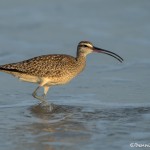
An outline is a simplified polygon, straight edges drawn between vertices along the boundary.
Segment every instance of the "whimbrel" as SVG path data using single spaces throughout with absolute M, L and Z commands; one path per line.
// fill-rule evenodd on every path
M 86 63 L 86 56 L 91 53 L 94 52 L 103 53 L 111 56 L 115 58 L 119 61 L 122 62 L 123 60 L 120 56 L 110 51 L 95 47 L 91 42 L 86 41 L 82 41 L 78 44 L 77 48 L 77 52 L 76 57 L 64 54 L 56 54 L 44 55 L 36 57 L 26 60 L 20 62 L 2 65 L 0 67 L 0 71 L 10 74 L 19 79 L 23 81 L 29 82 L 36 83 L 39 85 L 35 90 L 32 95 L 33 95 L 33 97 L 41 101 L 44 105 L 48 103 L 45 99 L 45 97 L 49 89 L 49 87 L 56 85 L 60 85 L 68 83 L 71 80 L 81 72 L 84 70 Z M 44 93 L 41 97 L 36 94 L 40 87 L 44 87 Z M 51 108 L 50 106 L 51 112 L 53 109 L 53 105 L 50 104 Z

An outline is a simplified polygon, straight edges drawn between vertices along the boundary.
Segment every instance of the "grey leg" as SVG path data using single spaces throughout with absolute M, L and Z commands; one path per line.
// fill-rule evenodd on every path
M 44 100 L 44 96 L 39 96 L 38 97 L 37 92 L 40 87 L 39 85 L 32 94 L 33 97 L 39 100 L 43 103 L 47 103 L 45 99 Z
M 43 97 L 45 100 L 46 96 L 46 95 L 49 89 L 49 86 L 46 86 L 45 84 L 44 88 L 44 92 Z M 47 102 L 48 108 L 49 106 L 49 110 L 51 113 L 54 109 L 54 104 L 50 103 L 49 105 Z
M 54 106 L 51 102 L 50 105 L 46 100 L 45 98 L 47 93 L 49 89 L 49 87 L 48 86 L 44 86 L 44 94 L 42 96 L 38 96 L 37 93 L 38 89 L 42 86 L 38 86 L 33 93 L 32 96 L 37 99 L 41 101 L 41 105 L 40 103 L 41 106 L 46 108 L 49 112 L 52 112 L 54 110 Z

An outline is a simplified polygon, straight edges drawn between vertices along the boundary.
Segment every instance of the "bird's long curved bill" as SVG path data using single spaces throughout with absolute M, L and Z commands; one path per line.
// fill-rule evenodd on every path
M 103 53 L 111 56 L 118 60 L 118 61 L 123 62 L 123 58 L 116 54 L 116 53 L 103 49 L 97 47 L 93 47 L 93 51 L 100 53 Z

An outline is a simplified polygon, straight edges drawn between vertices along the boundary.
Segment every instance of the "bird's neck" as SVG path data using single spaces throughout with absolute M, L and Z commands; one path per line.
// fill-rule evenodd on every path
M 83 53 L 77 53 L 76 60 L 80 62 L 85 62 L 86 60 L 86 55 Z
M 76 59 L 78 66 L 81 70 L 81 72 L 84 68 L 86 64 L 86 56 L 80 53 L 77 53 Z

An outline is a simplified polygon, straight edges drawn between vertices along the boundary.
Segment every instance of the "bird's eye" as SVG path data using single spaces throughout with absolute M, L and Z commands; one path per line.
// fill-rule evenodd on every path
M 83 45 L 83 47 L 89 47 L 87 45 Z

